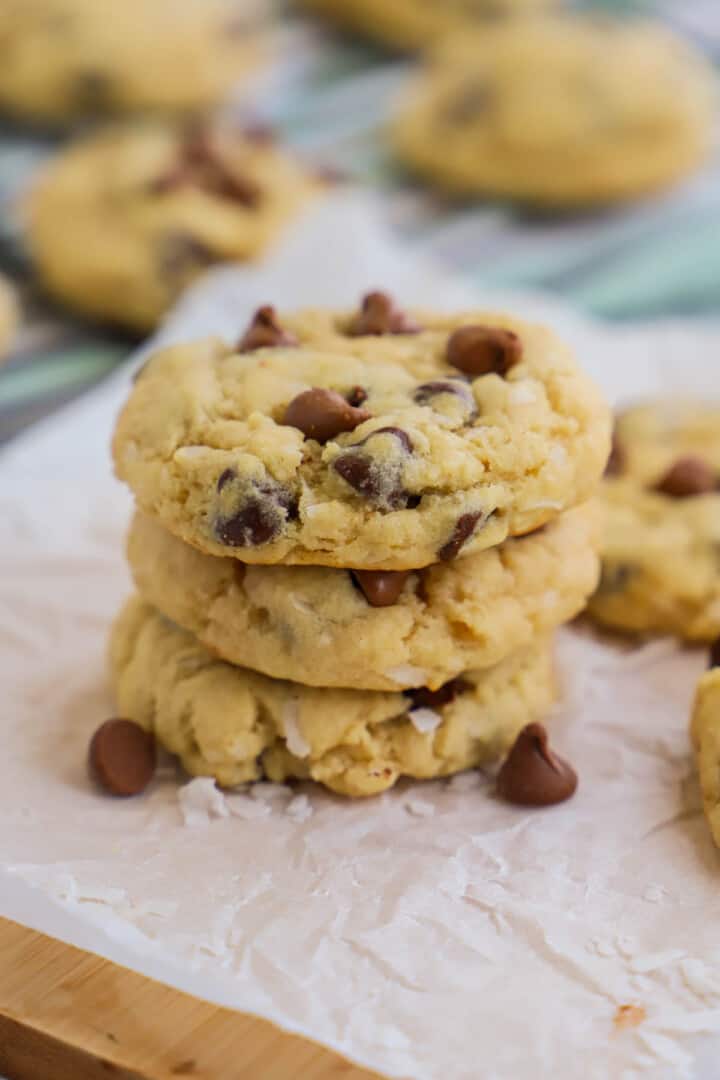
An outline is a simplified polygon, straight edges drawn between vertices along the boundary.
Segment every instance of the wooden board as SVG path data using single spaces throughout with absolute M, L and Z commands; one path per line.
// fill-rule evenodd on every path
M 368 1080 L 378 1075 L 349 1063 L 334 1052 L 306 1039 L 285 1032 L 266 1020 L 214 1006 L 139 975 L 127 969 L 6 920 L 0 919 L 0 1075 L 10 1080 L 169 1080 L 183 1077 L 200 1080 Z

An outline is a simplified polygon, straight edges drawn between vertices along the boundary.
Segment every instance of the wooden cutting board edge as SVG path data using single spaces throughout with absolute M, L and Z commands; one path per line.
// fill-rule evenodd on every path
M 348 1062 L 333 1050 L 282 1030 L 268 1020 L 209 1004 L 111 962 L 0 917 L 0 1075 L 9 1080 L 174 1080 L 178 1077 L 207 1080 L 370 1080 L 380 1075 Z

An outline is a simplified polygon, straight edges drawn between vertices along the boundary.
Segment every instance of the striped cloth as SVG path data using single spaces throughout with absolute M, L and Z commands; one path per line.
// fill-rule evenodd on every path
M 412 65 L 410 61 L 391 59 L 376 49 L 328 35 L 298 20 L 280 31 L 280 51 L 287 60 L 263 97 L 264 117 L 276 125 L 289 142 L 317 160 L 328 162 L 385 192 L 390 223 L 407 242 L 432 255 L 483 288 L 529 288 L 548 291 L 590 313 L 612 320 L 675 314 L 717 314 L 720 310 L 720 153 L 700 173 L 675 190 L 629 206 L 557 218 L 529 213 L 501 202 L 455 207 L 407 180 L 388 153 L 379 129 Z M 56 149 L 53 138 L 32 138 L 17 129 L 0 130 L 0 267 L 20 281 L 27 307 L 26 327 L 10 360 L 0 368 L 0 441 L 98 381 L 129 353 L 132 343 L 69 319 L 37 296 L 25 257 L 16 197 L 40 162 Z M 658 16 L 697 42 L 720 63 L 720 0 L 604 0 L 603 7 Z

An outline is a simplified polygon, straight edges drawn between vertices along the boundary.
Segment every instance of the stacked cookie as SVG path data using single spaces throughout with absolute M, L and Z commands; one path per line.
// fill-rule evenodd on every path
M 127 553 L 138 590 L 115 622 L 111 644 L 112 677 L 120 712 L 154 734 L 194 774 L 211 775 L 226 787 L 257 779 L 311 778 L 344 795 L 380 793 L 402 776 L 436 777 L 501 758 L 515 742 L 505 781 L 521 801 L 553 801 L 573 785 L 533 723 L 548 713 L 555 697 L 551 631 L 579 611 L 598 580 L 595 510 L 587 501 L 596 489 L 609 449 L 609 415 L 597 391 L 550 330 L 501 315 L 405 313 L 383 293 L 372 293 L 355 313 L 311 311 L 288 317 L 262 307 L 235 346 L 209 340 L 162 350 L 146 364 L 118 421 L 114 442 L 115 469 L 137 498 Z

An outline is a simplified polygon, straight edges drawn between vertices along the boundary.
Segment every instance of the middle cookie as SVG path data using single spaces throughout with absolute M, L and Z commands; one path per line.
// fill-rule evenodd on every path
M 465 670 L 489 667 L 579 613 L 598 582 L 599 566 L 597 553 L 598 511 L 590 504 L 569 512 L 534 533 L 456 561 L 436 564 L 416 572 L 363 572 L 324 567 L 256 566 L 203 554 L 172 535 L 147 516 L 136 514 L 128 540 L 128 557 L 135 581 L 143 597 L 224 660 L 276 677 L 314 686 L 388 690 L 425 686 L 435 689 Z

